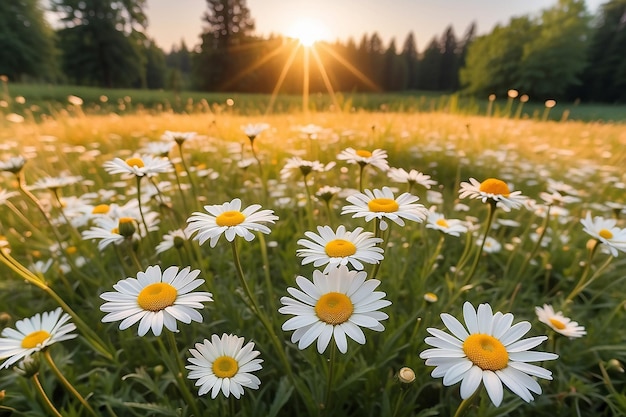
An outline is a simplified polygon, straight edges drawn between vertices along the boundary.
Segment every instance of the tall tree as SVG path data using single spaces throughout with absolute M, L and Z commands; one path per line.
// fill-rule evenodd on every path
M 145 86 L 145 51 L 149 45 L 143 32 L 148 22 L 143 11 L 146 0 L 51 0 L 52 10 L 60 14 L 64 27 L 58 33 L 63 54 L 63 68 L 67 76 L 75 82 L 110 87 Z
M 441 58 L 441 46 L 437 38 L 435 36 L 431 41 L 421 57 L 419 64 L 418 82 L 417 87 L 424 90 L 440 90 L 439 82 L 440 80 Z
M 254 28 L 254 22 L 244 0 L 207 0 L 208 10 L 204 15 L 203 19 L 206 25 L 201 36 L 202 40 L 200 51 L 195 62 L 195 72 L 201 88 L 211 90 L 219 90 L 227 81 L 228 77 L 243 70 L 250 55 L 246 49 L 246 43 L 250 42 L 250 35 Z
M 54 33 L 46 21 L 38 0 L 13 0 L 9 1 L 0 1 L 0 74 L 8 76 L 12 80 L 20 80 L 27 76 L 48 80 L 54 80 L 58 75 L 56 64 L 56 52 L 54 44 Z
M 440 41 L 440 65 L 439 74 L 438 89 L 448 91 L 452 91 L 458 89 L 458 56 L 461 52 L 458 48 L 456 37 L 452 26 L 448 26 L 445 30 Z
M 595 101 L 626 102 L 626 52 L 626 4 L 626 0 L 611 0 L 602 6 L 599 15 L 590 43 L 588 61 L 594 64 L 588 66 L 584 74 L 585 97 Z
M 542 98 L 561 97 L 569 87 L 580 84 L 580 76 L 586 65 L 587 41 L 589 34 L 588 24 L 589 19 L 584 0 L 559 0 L 555 6 L 544 11 L 541 16 L 536 36 L 532 38 L 525 44 L 519 72 L 519 85 L 522 90 Z
M 524 52 L 524 46 L 532 40 L 537 34 L 538 27 L 528 16 L 512 18 L 507 26 L 496 26 L 491 33 L 477 38 L 468 48 L 465 65 L 460 71 L 461 83 L 469 93 L 483 94 L 505 94 L 508 89 L 520 89 L 520 65 Z
M 401 55 L 402 58 L 405 62 L 407 75 L 406 89 L 417 89 L 418 65 L 419 56 L 418 55 L 417 45 L 415 39 L 414 33 L 410 32 L 407 37 L 404 43 Z

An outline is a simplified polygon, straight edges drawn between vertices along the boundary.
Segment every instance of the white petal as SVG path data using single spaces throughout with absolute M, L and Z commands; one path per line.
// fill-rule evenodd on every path
M 477 366 L 472 366 L 465 376 L 461 383 L 460 392 L 462 399 L 466 399 L 470 397 L 478 388 L 482 380 L 482 375 L 483 371 Z
M 483 383 L 491 400 L 496 407 L 500 406 L 503 398 L 503 390 L 502 383 L 499 377 L 492 371 L 487 370 L 483 372 Z

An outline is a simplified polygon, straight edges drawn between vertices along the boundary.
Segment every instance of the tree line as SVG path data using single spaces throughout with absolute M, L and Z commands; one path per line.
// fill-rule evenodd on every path
M 626 0 L 611 0 L 601 6 L 595 16 L 589 13 L 583 0 L 561 0 L 536 16 L 514 17 L 506 24 L 497 26 L 488 34 L 477 36 L 475 24 L 471 24 L 459 38 L 451 25 L 434 37 L 420 53 L 414 33 L 409 33 L 400 46 L 393 38 L 386 46 L 378 33 L 365 34 L 357 41 L 318 42 L 310 51 L 298 46 L 296 41 L 276 35 L 264 38 L 254 35 L 254 21 L 245 0 L 207 0 L 201 44 L 191 50 L 183 41 L 166 53 L 147 35 L 146 0 L 50 0 L 49 12 L 58 18 L 58 27 L 52 28 L 39 0 L 0 1 L 0 73 L 16 81 L 39 81 L 110 87 L 269 93 L 275 90 L 280 79 L 280 92 L 295 93 L 302 91 L 305 60 L 309 63 L 310 92 L 327 91 L 330 85 L 336 91 L 460 91 L 483 96 L 494 93 L 500 95 L 512 88 L 536 98 L 576 98 L 593 101 L 625 102 L 626 96 Z

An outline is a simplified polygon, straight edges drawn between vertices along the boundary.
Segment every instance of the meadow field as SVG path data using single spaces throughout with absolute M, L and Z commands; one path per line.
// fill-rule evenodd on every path
M 626 414 L 625 247 L 626 132 L 619 114 L 583 117 L 584 122 L 541 107 L 516 117 L 517 103 L 498 102 L 498 111 L 462 110 L 455 101 L 412 107 L 372 96 L 373 108 L 355 104 L 348 95 L 337 110 L 326 103 L 303 113 L 297 98 L 280 100 L 272 113 L 249 97 L 226 96 L 213 102 L 199 98 L 146 105 L 137 97 L 75 100 L 41 101 L 12 88 L 0 121 L 0 292 L 0 414 L 32 416 L 170 416 L 213 415 L 268 416 L 613 416 Z

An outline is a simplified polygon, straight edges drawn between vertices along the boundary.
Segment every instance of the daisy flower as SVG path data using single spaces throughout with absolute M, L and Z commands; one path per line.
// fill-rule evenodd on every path
M 194 139 L 196 135 L 196 132 L 179 132 L 166 130 L 162 136 L 161 139 L 168 141 L 173 141 L 180 145 L 186 141 Z
M 336 195 L 343 190 L 339 187 L 331 186 L 321 186 L 315 194 L 318 198 L 326 202 L 328 202 Z
M 527 197 L 523 196 L 520 191 L 511 192 L 508 185 L 504 181 L 494 178 L 490 178 L 480 182 L 473 178 L 470 178 L 469 182 L 462 182 L 458 197 L 463 198 L 467 197 L 475 199 L 479 199 L 484 203 L 488 202 L 508 212 L 512 209 L 517 209 L 522 206 Z
M 125 330 L 140 320 L 138 331 L 139 336 L 143 336 L 151 329 L 155 336 L 160 336 L 163 326 L 173 332 L 177 332 L 177 320 L 187 324 L 193 321 L 202 323 L 202 315 L 194 309 L 203 309 L 202 302 L 212 301 L 212 294 L 208 292 L 191 292 L 204 283 L 204 279 L 196 279 L 201 270 L 190 271 L 190 266 L 180 270 L 177 266 L 172 266 L 162 271 L 158 264 L 147 268 L 145 272 L 139 271 L 136 278 L 127 278 L 119 281 L 112 287 L 117 291 L 104 293 L 99 296 L 106 301 L 99 309 L 107 314 L 101 322 L 111 322 L 122 320 L 119 326 L 119 330 Z
M 385 150 L 377 149 L 371 152 L 366 150 L 356 150 L 350 147 L 337 154 L 337 159 L 344 160 L 349 164 L 358 164 L 363 167 L 363 166 L 370 165 L 386 172 L 389 168 L 387 158 L 387 153 Z
M 391 167 L 387 173 L 388 176 L 392 181 L 400 183 L 406 183 L 410 185 L 418 184 L 428 189 L 437 184 L 437 181 L 431 180 L 431 176 L 422 173 L 418 171 L 413 169 L 408 172 L 402 168 L 395 168 Z
M 323 273 L 327 273 L 330 269 L 350 263 L 355 270 L 363 270 L 364 266 L 362 262 L 375 264 L 384 259 L 383 254 L 384 250 L 376 245 L 383 242 L 381 238 L 376 238 L 372 232 L 363 232 L 363 228 L 359 227 L 352 231 L 346 231 L 345 226 L 340 225 L 335 233 L 330 226 L 317 226 L 318 234 L 308 231 L 304 235 L 311 240 L 299 239 L 297 243 L 306 248 L 296 250 L 298 256 L 303 257 L 302 265 L 312 263 L 315 268 L 326 264 Z
M 290 287 L 286 290 L 295 298 L 282 297 L 281 302 L 284 306 L 279 309 L 279 313 L 295 315 L 283 324 L 282 329 L 286 331 L 295 330 L 291 338 L 292 343 L 298 342 L 298 349 L 304 349 L 317 340 L 317 349 L 320 354 L 325 351 L 332 336 L 341 354 L 347 352 L 347 336 L 363 345 L 366 341 L 361 326 L 376 331 L 384 331 L 384 326 L 379 322 L 388 318 L 387 314 L 377 310 L 389 306 L 392 302 L 382 299 L 387 294 L 375 290 L 381 282 L 375 279 L 366 280 L 367 272 L 350 271 L 343 265 L 324 274 L 316 269 L 313 273 L 313 282 L 299 275 L 295 280 L 300 289 Z
M 269 124 L 265 123 L 258 123 L 256 124 L 249 124 L 243 125 L 242 124 L 241 129 L 252 142 L 257 136 L 270 127 Z
M 114 160 L 105 162 L 103 166 L 107 173 L 112 174 L 124 174 L 127 176 L 132 176 L 141 177 L 145 176 L 152 177 L 160 173 L 164 173 L 171 172 L 173 168 L 171 163 L 167 158 L 155 157 L 151 155 L 144 155 L 140 157 L 133 157 L 123 160 L 120 158 L 115 158 Z
M 11 191 L 11 192 L 1 189 L 0 190 L 0 205 L 4 205 L 9 199 L 17 195 L 19 193 L 15 192 Z
M 305 177 L 313 172 L 324 172 L 328 171 L 334 167 L 336 163 L 331 162 L 325 165 L 318 161 L 312 161 L 304 160 L 299 157 L 292 157 L 287 159 L 285 166 L 281 169 L 280 173 L 281 179 L 285 180 L 289 179 L 294 171 L 298 172 Z
M 273 210 L 260 210 L 261 206 L 257 204 L 251 205 L 241 211 L 241 199 L 235 198 L 231 202 L 227 202 L 220 205 L 207 205 L 203 208 L 209 213 L 194 212 L 191 217 L 187 219 L 188 226 L 185 231 L 189 237 L 198 232 L 194 240 L 198 240 L 201 245 L 210 239 L 210 246 L 215 247 L 221 235 L 224 234 L 229 243 L 233 241 L 236 235 L 243 237 L 246 241 L 250 241 L 254 239 L 254 235 L 251 231 L 261 232 L 266 234 L 270 234 L 270 229 L 262 223 L 273 223 L 279 218 L 273 214 Z
M 420 357 L 426 360 L 426 366 L 436 366 L 431 375 L 434 378 L 443 377 L 443 385 L 448 387 L 461 381 L 460 394 L 463 399 L 469 398 L 479 387 L 482 381 L 491 400 L 496 407 L 501 404 L 503 397 L 503 384 L 528 403 L 534 399 L 532 393 L 541 394 L 541 387 L 533 377 L 552 380 L 551 371 L 529 363 L 557 359 L 558 355 L 552 353 L 529 351 L 546 340 L 548 336 L 539 336 L 520 340 L 531 328 L 531 324 L 525 320 L 512 326 L 514 316 L 510 313 L 492 312 L 490 304 L 480 304 L 476 312 L 471 303 L 467 302 L 462 306 L 466 328 L 454 317 L 446 313 L 441 314 L 441 319 L 452 334 L 433 328 L 426 329 L 434 337 L 426 337 L 425 343 L 435 348 L 421 352 Z
M 136 231 L 135 225 L 136 221 L 132 218 L 124 217 L 116 219 L 105 217 L 100 217 L 95 219 L 96 226 L 82 232 L 81 235 L 84 240 L 98 240 L 98 249 L 102 251 L 111 244 L 119 245 L 131 236 L 138 237 L 140 236 L 134 232 Z
M 30 185 L 29 189 L 34 190 L 43 190 L 41 189 L 55 190 L 66 186 L 75 184 L 83 180 L 83 176 L 74 176 L 64 175 L 57 177 L 45 177 L 38 180 L 31 186 Z
M 15 157 L 11 157 L 5 161 L 0 161 L 0 171 L 4 171 L 9 172 L 16 174 L 20 172 L 25 164 L 27 160 L 22 156 Z
M 487 236 L 483 245 L 483 237 L 476 240 L 476 246 L 482 246 L 483 251 L 486 253 L 495 253 L 499 252 L 502 248 L 502 244 L 496 239 L 490 236 Z
M 572 339 L 581 337 L 586 334 L 585 328 L 569 318 L 564 316 L 561 311 L 555 313 L 554 308 L 550 305 L 544 303 L 543 307 L 535 307 L 535 311 L 538 317 L 539 321 L 547 325 L 555 331 Z
M 446 219 L 443 214 L 438 213 L 434 212 L 429 212 L 426 221 L 426 228 L 437 230 L 443 233 L 458 237 L 462 233 L 467 233 L 467 228 L 461 220 L 455 219 Z
M 262 369 L 262 359 L 257 359 L 260 353 L 254 349 L 254 342 L 249 342 L 243 347 L 244 338 L 233 335 L 223 334 L 221 338 L 213 334 L 210 342 L 207 338 L 201 343 L 195 343 L 195 349 L 188 350 L 192 356 L 187 360 L 192 364 L 186 366 L 189 371 L 188 379 L 197 380 L 195 385 L 200 387 L 197 395 L 204 395 L 211 391 L 211 398 L 215 398 L 221 391 L 226 398 L 232 395 L 238 399 L 245 393 L 243 388 L 258 389 L 261 382 L 252 372 Z
M 364 217 L 367 222 L 376 218 L 380 220 L 380 230 L 386 230 L 387 225 L 384 219 L 388 219 L 403 227 L 404 225 L 403 218 L 411 221 L 422 222 L 426 217 L 428 212 L 422 204 L 415 203 L 420 198 L 405 192 L 396 198 L 389 187 L 383 187 L 382 190 L 374 189 L 373 191 L 366 189 L 364 193 L 357 193 L 347 197 L 347 201 L 353 204 L 343 207 L 341 215 L 353 213 L 353 218 L 357 218 Z
M 182 229 L 177 229 L 169 232 L 163 236 L 163 240 L 157 245 L 156 250 L 157 254 L 164 252 L 175 247 L 179 248 L 183 247 L 185 241 L 188 239 L 185 233 Z
M 626 253 L 626 229 L 621 229 L 616 227 L 617 219 L 607 219 L 597 216 L 592 219 L 590 213 L 588 212 L 585 219 L 581 219 L 581 222 L 584 227 L 583 230 L 597 240 L 605 245 L 608 249 L 613 257 L 618 256 L 618 250 Z
M 153 155 L 160 157 L 167 157 L 171 150 L 174 145 L 174 143 L 170 141 L 159 141 L 155 142 L 149 142 L 144 145 L 143 151 L 148 154 Z
M 78 335 L 69 333 L 77 329 L 73 323 L 68 323 L 70 316 L 59 307 L 53 311 L 45 312 L 42 314 L 38 313 L 33 317 L 20 320 L 15 323 L 16 329 L 10 328 L 5 328 L 0 335 L 0 359 L 6 359 L 2 365 L 0 365 L 0 370 L 8 367 L 24 358 L 29 357 L 32 353 L 37 352 L 57 342 L 75 338 Z

